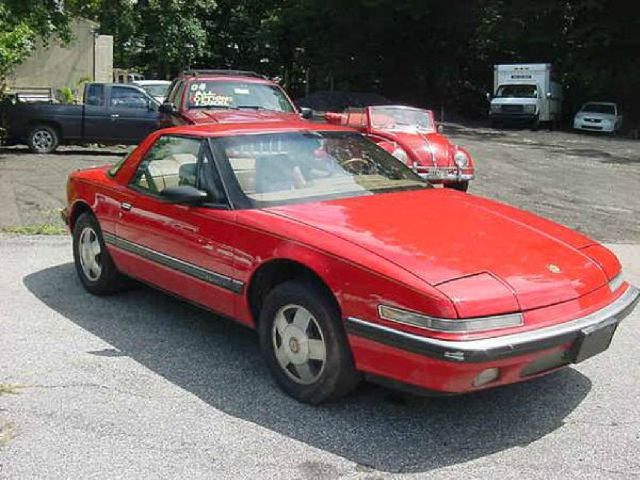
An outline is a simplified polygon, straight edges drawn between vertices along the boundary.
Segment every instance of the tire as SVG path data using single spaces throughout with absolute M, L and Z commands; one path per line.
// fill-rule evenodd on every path
M 335 400 L 349 393 L 356 388 L 361 378 L 360 374 L 356 371 L 344 328 L 335 302 L 325 290 L 312 281 L 287 281 L 278 286 L 268 294 L 260 313 L 258 329 L 261 349 L 273 378 L 286 393 L 300 402 L 314 404 Z
M 28 145 L 31 151 L 31 152 L 39 154 L 47 154 L 55 151 L 59 144 L 60 139 L 58 133 L 55 128 L 47 125 L 38 125 L 29 131 L 28 140 Z
M 540 122 L 539 117 L 535 117 L 533 121 L 532 120 L 531 129 L 533 131 L 538 131 L 540 127 Z
M 105 245 L 98 221 L 91 213 L 82 213 L 76 221 L 73 231 L 73 255 L 77 274 L 85 289 L 92 294 L 100 296 L 113 294 L 123 289 L 126 285 L 126 278 L 117 269 Z
M 463 192 L 467 192 L 469 186 L 469 182 L 467 181 L 462 181 L 460 182 L 445 184 L 445 188 L 449 188 L 457 190 Z

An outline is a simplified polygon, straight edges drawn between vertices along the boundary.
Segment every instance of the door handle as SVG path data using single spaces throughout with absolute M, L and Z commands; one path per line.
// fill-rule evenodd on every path
M 126 202 L 122 202 L 120 205 L 120 208 L 125 211 L 129 211 L 132 209 L 132 205 L 130 203 Z
M 121 116 L 118 114 L 112 114 L 109 116 L 113 119 L 119 118 Z

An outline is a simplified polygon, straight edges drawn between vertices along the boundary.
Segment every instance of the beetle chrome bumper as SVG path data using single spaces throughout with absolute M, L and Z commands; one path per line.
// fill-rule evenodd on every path
M 438 359 L 458 363 L 468 363 L 489 362 L 532 353 L 575 342 L 585 330 L 596 329 L 601 326 L 616 325 L 624 318 L 629 315 L 640 299 L 640 292 L 636 287 L 629 285 L 623 294 L 614 301 L 602 309 L 583 317 L 556 325 L 526 332 L 483 339 L 463 341 L 453 341 L 424 337 L 379 324 L 351 317 L 347 319 L 346 326 L 348 333 L 400 349 Z
M 426 180 L 437 182 L 447 181 L 448 182 L 454 182 L 469 181 L 474 178 L 474 174 L 467 174 L 461 173 L 456 167 L 433 167 L 431 168 L 419 168 L 415 171 L 419 176 Z

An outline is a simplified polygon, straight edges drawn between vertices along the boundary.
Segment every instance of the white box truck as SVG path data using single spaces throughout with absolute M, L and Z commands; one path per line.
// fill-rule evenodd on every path
M 489 115 L 493 126 L 510 123 L 527 123 L 535 129 L 543 122 L 554 126 L 560 120 L 562 99 L 562 90 L 560 85 L 552 79 L 552 71 L 551 64 L 545 63 L 541 64 L 510 64 L 494 65 L 494 72 L 493 93 L 490 97 L 490 108 Z

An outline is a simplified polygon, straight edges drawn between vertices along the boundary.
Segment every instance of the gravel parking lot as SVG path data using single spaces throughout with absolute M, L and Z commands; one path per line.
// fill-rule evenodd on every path
M 151 289 L 141 288 L 109 298 L 93 298 L 83 291 L 74 273 L 68 236 L 34 237 L 0 234 L 0 340 L 0 478 L 274 478 L 293 479 L 465 478 L 542 479 L 640 477 L 640 371 L 637 350 L 640 340 L 640 311 L 636 311 L 620 327 L 610 351 L 593 360 L 534 381 L 473 395 L 443 399 L 427 399 L 396 394 L 369 384 L 341 403 L 315 407 L 298 404 L 275 388 L 260 358 L 255 334 Z M 468 147 L 478 162 L 478 176 L 470 191 L 528 209 L 578 229 L 610 244 L 623 262 L 627 278 L 640 285 L 640 156 L 637 141 L 559 132 L 504 131 L 449 125 L 446 131 L 458 144 Z M 74 169 L 115 161 L 126 150 L 68 147 L 56 155 L 34 156 L 19 148 L 0 149 L 0 227 L 59 222 L 57 210 L 63 204 L 65 176 Z

